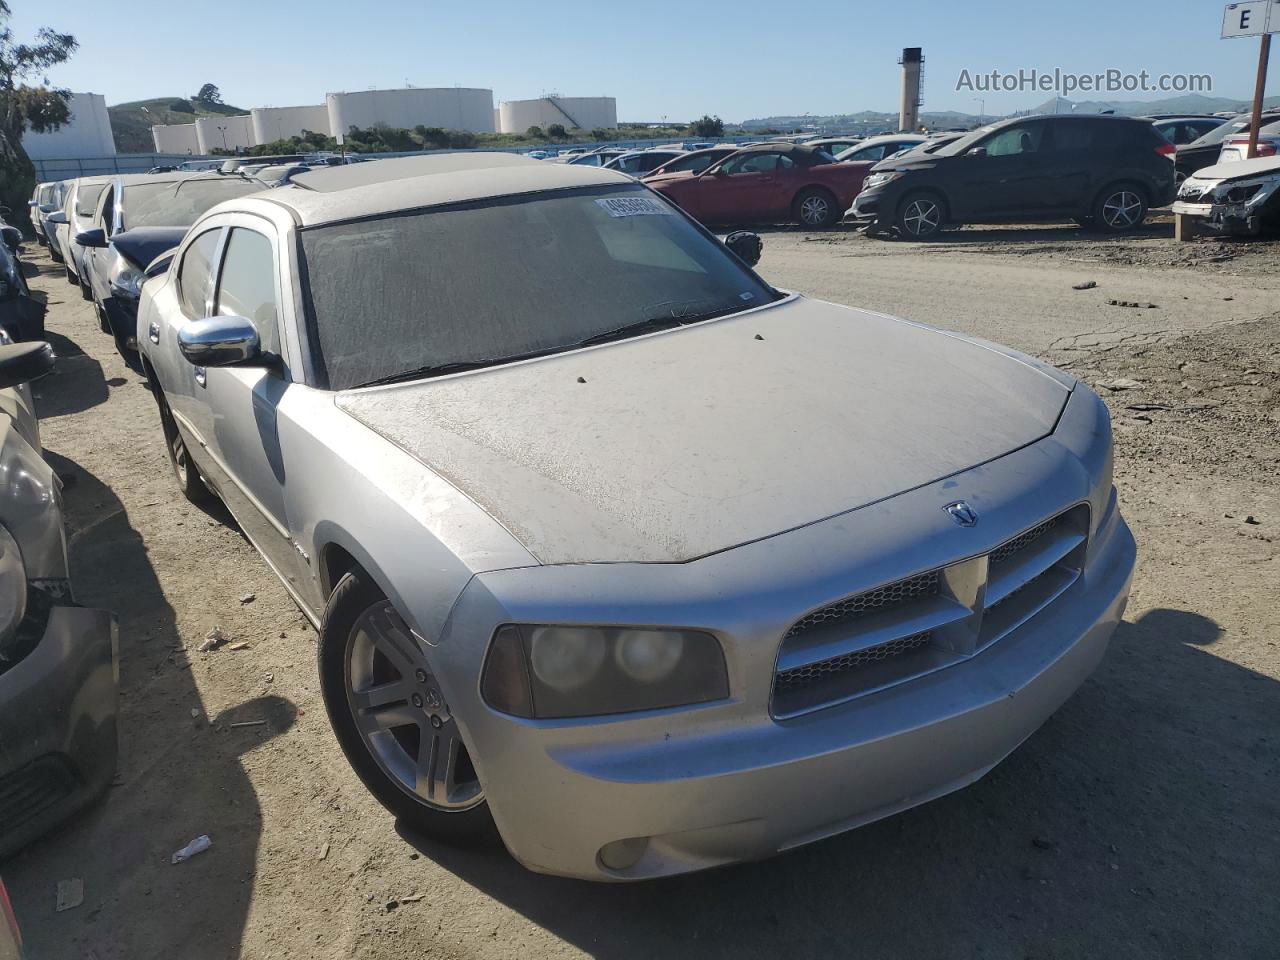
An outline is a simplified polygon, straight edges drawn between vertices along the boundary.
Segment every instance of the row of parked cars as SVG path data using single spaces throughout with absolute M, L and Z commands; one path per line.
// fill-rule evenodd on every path
M 221 500 L 317 629 L 321 692 L 339 745 L 368 789 L 411 830 L 458 842 L 498 832 L 515 858 L 537 871 L 597 880 L 638 880 L 762 857 L 893 813 L 968 784 L 1008 755 L 1076 689 L 1101 658 L 1126 602 L 1135 550 L 1115 498 L 1107 408 L 1085 385 L 1005 348 L 777 290 L 752 269 L 760 239 L 746 232 L 721 240 L 690 212 L 714 222 L 736 183 L 742 210 L 785 209 L 817 224 L 840 215 L 867 171 L 811 144 L 775 143 L 736 149 L 701 170 L 658 173 L 647 182 L 589 164 L 554 164 L 498 153 L 413 157 L 301 173 L 277 189 L 228 173 L 77 180 L 53 228 L 71 279 L 91 297 L 150 384 L 175 481 L 192 502 Z M 952 429 L 955 409 L 982 411 L 963 432 Z M 727 191 L 701 193 L 699 178 Z

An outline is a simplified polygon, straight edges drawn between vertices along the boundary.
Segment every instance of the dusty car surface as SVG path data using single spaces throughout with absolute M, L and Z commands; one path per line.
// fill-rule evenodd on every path
M 1112 488 L 1110 423 L 1103 403 L 1083 384 L 1032 359 L 970 338 L 774 290 L 688 216 L 625 175 L 494 154 L 426 156 L 302 174 L 291 185 L 217 206 L 194 224 L 166 275 L 143 287 L 138 336 L 178 483 L 196 501 L 215 490 L 319 631 L 320 683 L 337 740 L 370 791 L 412 828 L 446 838 L 471 838 L 495 825 L 513 856 L 535 870 L 598 880 L 636 880 L 773 854 L 891 814 L 974 782 L 1020 744 L 1080 685 L 1101 659 L 1127 599 L 1135 549 Z
M 61 509 L 60 482 L 43 458 L 30 389 L 25 384 L 51 369 L 54 355 L 46 342 L 12 344 L 0 342 L 0 861 L 94 799 L 109 785 L 116 763 L 116 685 L 118 672 L 116 628 L 112 614 L 76 605 L 71 589 Z
M 1267 229 L 1280 226 L 1280 157 L 1271 156 L 1224 162 L 1198 171 L 1182 183 L 1177 199 L 1172 208 L 1174 213 L 1195 218 L 1209 229 L 1232 235 L 1253 236 Z

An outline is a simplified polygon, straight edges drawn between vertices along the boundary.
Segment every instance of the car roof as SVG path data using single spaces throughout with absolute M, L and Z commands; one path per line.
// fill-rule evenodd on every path
M 578 187 L 635 185 L 636 181 L 622 173 L 591 166 L 546 163 L 513 154 L 474 152 L 379 160 L 373 163 L 316 169 L 293 178 L 290 185 L 257 197 L 287 207 L 300 227 L 419 208 Z M 231 209 L 241 201 L 232 201 L 214 210 Z

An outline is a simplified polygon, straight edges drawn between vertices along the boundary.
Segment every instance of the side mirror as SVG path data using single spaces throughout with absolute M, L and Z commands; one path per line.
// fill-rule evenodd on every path
M 47 216 L 46 223 L 56 225 L 63 225 L 69 223 L 68 217 L 64 211 L 59 210 Z
M 966 156 L 979 157 L 986 157 L 988 154 L 986 147 L 974 147 L 967 152 Z
M 19 229 L 10 225 L 5 225 L 0 228 L 0 233 L 3 237 L 3 243 L 12 253 L 16 254 L 19 252 L 22 241 L 22 235 Z
M 101 228 L 95 228 L 77 234 L 74 241 L 81 246 L 92 248 L 106 248 L 108 244 L 104 230 Z
M 47 216 L 59 209 L 58 204 L 44 204 L 39 206 L 39 212 Z
M 724 170 L 722 166 L 718 166 L 714 168 L 709 172 L 715 177 L 723 177 L 728 176 L 728 173 Z
M 178 347 L 187 361 L 198 366 L 228 366 L 247 363 L 259 357 L 260 347 L 257 331 L 247 319 L 235 316 L 215 316 L 185 325 L 177 334 Z
M 0 388 L 7 388 L 17 386 L 39 378 L 50 372 L 54 366 L 55 356 L 51 346 L 45 341 L 31 341 L 16 344 L 0 345 Z
M 763 246 L 761 239 L 756 233 L 748 231 L 737 231 L 726 236 L 723 242 L 727 248 L 749 266 L 754 267 L 761 258 Z

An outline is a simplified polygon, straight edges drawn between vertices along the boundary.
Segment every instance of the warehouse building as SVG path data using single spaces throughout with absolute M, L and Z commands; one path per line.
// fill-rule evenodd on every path
M 409 88 L 392 90 L 376 90 L 328 94 L 327 99 L 330 132 L 334 135 L 344 134 L 352 128 L 366 129 L 380 125 L 395 128 L 411 129 L 419 125 L 482 133 L 494 132 L 494 114 L 492 90 L 477 88 Z
M 569 129 L 613 128 L 617 126 L 616 98 L 610 97 L 563 97 L 552 95 L 536 99 L 505 101 L 499 107 L 499 133 L 523 133 L 534 126 L 544 129 L 557 123 Z
M 315 105 L 288 107 L 269 107 L 255 108 L 250 111 L 254 144 L 263 144 L 299 136 L 308 131 L 329 136 L 331 132 L 327 103 Z
M 22 144 L 31 160 L 52 159 L 79 159 L 112 156 L 116 153 L 108 111 L 103 96 L 91 93 L 72 93 L 68 106 L 71 114 L 70 121 L 61 125 L 57 130 L 43 133 L 28 131 L 23 135 Z
M 250 115 L 222 116 L 221 115 L 200 117 L 195 122 L 199 153 L 209 155 L 215 150 L 235 151 L 244 150 L 255 144 L 253 137 L 253 127 Z
M 153 125 L 151 129 L 154 147 L 157 153 L 196 155 L 200 150 L 196 129 L 196 123 Z

